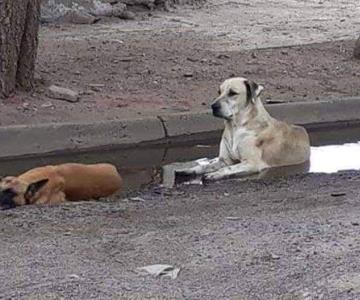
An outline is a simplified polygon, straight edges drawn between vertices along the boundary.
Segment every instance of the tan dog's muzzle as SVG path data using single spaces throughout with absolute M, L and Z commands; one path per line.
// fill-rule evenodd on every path
M 224 119 L 228 121 L 230 121 L 232 116 L 231 113 L 230 114 L 227 108 L 226 110 L 227 104 L 226 106 L 227 99 L 226 97 L 222 97 L 214 100 L 212 105 L 211 106 L 213 114 L 216 117 Z

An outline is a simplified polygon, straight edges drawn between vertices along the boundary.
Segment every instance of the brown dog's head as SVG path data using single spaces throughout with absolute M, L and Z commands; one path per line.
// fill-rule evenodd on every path
M 4 210 L 14 208 L 22 205 L 31 204 L 33 199 L 36 195 L 39 190 L 48 182 L 48 179 L 43 179 L 32 183 L 28 183 L 18 179 L 17 177 L 8 176 L 0 180 L 0 210 Z

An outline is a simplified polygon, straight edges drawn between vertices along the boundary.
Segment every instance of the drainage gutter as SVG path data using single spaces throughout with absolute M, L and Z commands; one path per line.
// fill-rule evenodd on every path
M 51 153 L 81 151 L 100 148 L 145 146 L 152 145 L 162 145 L 166 143 L 199 142 L 210 137 L 219 137 L 223 127 L 223 121 L 213 117 L 210 111 L 205 111 L 194 113 L 184 113 L 161 115 L 154 117 L 126 120 L 88 123 L 56 123 L 36 125 L 23 125 L 0 127 L 0 158 L 40 155 Z M 276 118 L 291 123 L 305 126 L 309 130 L 324 127 L 348 126 L 352 124 L 360 124 L 360 98 L 347 98 L 339 100 L 310 102 L 297 102 L 266 105 L 266 109 Z

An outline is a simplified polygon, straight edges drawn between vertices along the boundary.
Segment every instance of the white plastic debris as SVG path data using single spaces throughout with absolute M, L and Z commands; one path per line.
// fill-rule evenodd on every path
M 67 276 L 69 277 L 69 278 L 78 280 L 79 278 L 80 280 L 80 276 L 79 276 L 75 274 L 71 274 Z
M 156 264 L 154 265 L 149 265 L 144 267 L 138 268 L 138 270 L 147 272 L 148 274 L 153 275 L 156 277 L 161 277 L 159 276 L 166 277 L 170 277 L 171 279 L 175 279 L 177 278 L 180 271 L 180 268 L 175 268 L 174 266 L 161 264 Z
M 130 201 L 135 202 L 145 202 L 145 199 L 144 199 L 140 197 L 133 197 L 129 198 Z
M 227 220 L 232 221 L 236 221 L 241 220 L 241 217 L 226 217 Z

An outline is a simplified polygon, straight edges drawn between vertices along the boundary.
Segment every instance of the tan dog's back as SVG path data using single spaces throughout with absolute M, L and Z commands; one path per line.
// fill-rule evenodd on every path
M 310 155 L 309 137 L 306 131 L 303 127 L 292 125 L 273 119 L 274 123 L 258 135 L 258 145 L 256 145 L 262 149 L 262 158 L 270 167 L 298 164 L 305 162 L 309 159 Z

